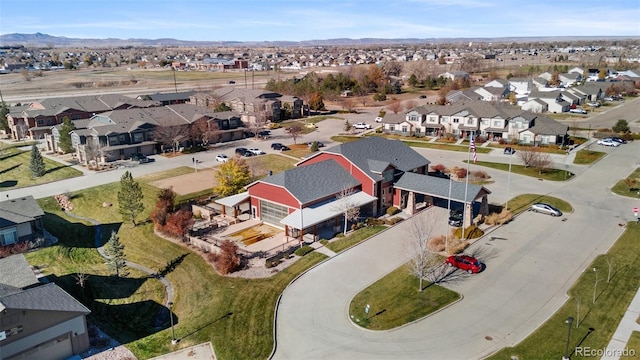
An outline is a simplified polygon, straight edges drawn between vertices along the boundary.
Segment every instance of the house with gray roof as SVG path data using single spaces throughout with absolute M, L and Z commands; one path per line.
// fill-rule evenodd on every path
M 86 317 L 91 311 L 54 283 L 41 283 L 36 277 L 22 253 L 0 259 L 0 325 L 0 357 L 7 360 L 30 359 L 58 360 L 68 358 L 88 350 L 90 344 Z
M 31 241 L 44 236 L 44 229 L 42 224 L 42 220 L 44 213 L 32 195 L 3 201 L 0 202 L 0 246 L 7 246 L 26 241 Z

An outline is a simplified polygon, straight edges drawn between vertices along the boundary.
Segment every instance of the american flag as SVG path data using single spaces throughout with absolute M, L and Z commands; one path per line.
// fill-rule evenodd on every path
M 476 163 L 477 161 L 477 156 L 474 137 L 475 136 L 471 135 L 470 144 L 470 148 L 473 154 L 473 162 Z

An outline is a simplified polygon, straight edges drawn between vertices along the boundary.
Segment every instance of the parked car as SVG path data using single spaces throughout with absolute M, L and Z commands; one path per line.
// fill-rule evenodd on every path
M 562 216 L 562 212 L 558 209 L 548 204 L 544 203 L 534 203 L 530 208 L 531 211 L 535 212 L 542 213 L 554 216 Z
M 621 143 L 617 142 L 610 138 L 604 138 L 606 139 L 601 139 L 597 141 L 598 146 L 599 145 L 616 147 L 620 146 Z
M 242 156 L 244 156 L 245 153 L 248 152 L 247 148 L 241 147 L 235 149 L 235 154 Z
M 226 163 L 228 160 L 228 156 L 224 154 L 218 154 L 215 159 L 218 162 Z
M 506 147 L 503 152 L 503 153 L 508 155 L 512 155 L 516 153 L 516 150 L 511 147 Z
M 602 105 L 598 102 L 587 102 L 587 105 L 593 107 L 599 107 Z
M 448 220 L 448 224 L 451 226 L 456 227 L 461 227 L 463 222 L 463 214 L 461 211 L 457 210 L 450 210 L 450 215 Z
M 283 145 L 279 150 L 282 151 L 287 151 L 292 150 L 287 146 Z
M 421 99 L 425 99 L 428 97 L 425 95 L 420 95 L 419 98 Z
M 376 117 L 375 120 L 375 122 L 380 123 L 384 120 L 383 119 L 382 117 Z
M 455 267 L 461 270 L 466 271 L 471 274 L 480 272 L 484 266 L 476 258 L 471 256 L 465 255 L 458 255 L 456 256 L 450 256 L 445 260 L 445 264 L 446 264 L 450 267 Z
M 281 150 L 281 148 L 286 146 L 281 143 L 275 142 L 277 143 L 272 143 L 271 145 L 271 149 L 276 150 Z
M 614 102 L 614 98 L 609 96 L 610 97 L 604 97 L 603 100 L 612 102 L 613 100 Z
M 314 143 L 317 143 L 317 146 L 318 148 L 326 146 L 325 145 L 325 144 L 321 142 L 317 141 L 312 141 L 314 142 L 309 142 L 306 144 L 310 147 L 312 147 Z
M 371 125 L 367 124 L 363 122 L 359 122 L 355 124 L 352 126 L 356 129 L 371 129 Z
M 266 154 L 265 152 L 259 149 L 255 148 L 248 148 L 250 149 L 246 150 L 254 155 L 261 155 Z
M 130 160 L 135 161 L 141 164 L 151 162 L 153 161 L 145 155 L 141 153 L 135 153 L 130 156 Z
M 627 142 L 627 141 L 619 137 L 611 137 L 610 139 L 621 144 L 626 144 Z
M 267 130 L 263 130 L 258 132 L 258 137 L 264 139 L 266 139 L 270 137 L 271 133 L 271 131 Z
M 585 114 L 589 113 L 587 111 L 581 108 L 577 108 L 573 109 L 570 109 L 569 112 L 574 113 Z
M 230 80 L 229 79 L 228 84 L 235 84 L 235 81 L 234 80 Z

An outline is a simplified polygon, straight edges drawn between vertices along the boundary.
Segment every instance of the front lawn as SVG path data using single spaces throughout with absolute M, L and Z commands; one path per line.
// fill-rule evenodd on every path
M 535 203 L 546 203 L 551 205 L 555 207 L 564 213 L 568 213 L 573 211 L 572 206 L 565 201 L 557 198 L 545 195 L 535 194 L 521 194 L 509 200 L 508 206 L 511 213 L 515 215 L 528 210 L 531 205 Z
M 575 175 L 567 170 L 553 169 L 547 169 L 541 172 L 539 170 L 532 167 L 526 167 L 522 165 L 512 164 L 511 167 L 511 172 L 514 173 L 551 181 L 564 181 L 569 179 Z M 478 161 L 473 165 L 477 165 L 505 171 L 509 171 L 509 164 L 482 161 Z
M 70 166 L 62 164 L 43 156 L 46 171 L 45 175 L 34 179 L 29 168 L 31 156 L 31 151 L 23 151 L 14 146 L 7 146 L 3 145 L 0 149 L 0 189 L 5 190 L 9 190 L 28 186 L 37 185 L 74 177 L 81 176 L 82 172 Z
M 568 331 L 565 321 L 569 317 L 575 318 L 570 341 L 570 352 L 578 346 L 594 349 L 604 349 L 608 344 L 628 306 L 640 286 L 640 274 L 637 270 L 640 266 L 640 224 L 629 222 L 626 230 L 607 253 L 596 258 L 585 270 L 568 293 L 570 297 L 556 313 L 533 333 L 514 347 L 505 348 L 489 358 L 494 360 L 527 359 L 561 359 L 565 349 Z M 593 303 L 593 297 L 596 273 L 598 277 L 595 303 Z M 587 358 L 575 352 L 569 358 L 576 359 Z M 614 264 L 609 283 L 608 281 L 609 269 L 608 262 Z M 578 317 L 578 302 L 580 306 L 580 312 Z M 597 273 L 590 269 L 597 268 Z
M 636 168 L 632 173 L 628 175 L 626 179 L 618 181 L 612 188 L 612 192 L 618 195 L 634 198 L 640 198 L 640 168 Z
M 587 164 L 591 164 L 597 161 L 603 157 L 607 153 L 589 150 L 579 150 L 576 154 L 574 161 L 574 164 L 581 164 L 579 165 Z
M 158 189 L 148 184 L 149 179 L 157 180 L 164 177 L 160 174 L 137 179 L 143 190 L 146 210 L 139 220 L 142 224 L 134 227 L 128 222 L 123 223 L 117 208 L 118 182 L 73 193 L 74 214 L 96 219 L 102 223 L 103 240 L 115 229 L 125 247 L 127 259 L 160 272 L 164 270 L 175 291 L 174 307 L 176 337 L 181 340 L 177 346 L 171 345 L 171 332 L 164 304 L 166 300 L 164 288 L 158 280 L 134 271 L 126 278 L 115 280 L 108 276 L 107 270 L 94 245 L 95 227 L 89 223 L 78 221 L 61 212 L 52 198 L 41 199 L 40 203 L 45 211 L 45 227 L 60 239 L 58 244 L 26 254 L 30 264 L 40 267 L 43 272 L 66 290 L 84 301 L 92 311 L 89 319 L 129 348 L 141 360 L 211 340 L 219 359 L 266 359 L 273 347 L 273 323 L 276 300 L 288 283 L 303 271 L 326 258 L 323 254 L 314 252 L 303 257 L 286 269 L 267 279 L 245 279 L 224 277 L 217 274 L 203 258 L 183 247 L 155 236 L 152 223 L 144 223 L 155 203 Z M 83 290 L 77 284 L 75 273 L 88 273 L 88 286 Z M 103 207 L 104 202 L 112 203 L 112 207 Z M 174 173 L 167 172 L 167 178 Z
M 378 225 L 376 226 L 370 226 L 361 228 L 344 237 L 333 241 L 326 245 L 327 248 L 334 252 L 338 253 L 371 237 L 383 230 L 387 228 L 386 226 Z
M 419 282 L 417 277 L 410 274 L 407 268 L 404 264 L 357 294 L 350 303 L 349 314 L 355 323 L 365 328 L 373 330 L 388 330 L 418 320 L 460 299 L 460 294 L 440 286 L 423 281 L 423 290 L 418 292 Z M 369 304 L 369 313 L 366 315 L 365 308 Z

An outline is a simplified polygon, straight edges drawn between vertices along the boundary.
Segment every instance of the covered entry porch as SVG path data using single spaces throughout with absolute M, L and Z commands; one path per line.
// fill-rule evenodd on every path
M 306 239 L 311 242 L 319 240 L 320 236 L 331 237 L 343 229 L 344 223 L 344 214 L 347 209 L 356 207 L 361 209 L 361 215 L 366 214 L 371 214 L 373 209 L 371 204 L 378 199 L 363 192 L 358 192 L 345 197 L 325 202 L 298 209 L 282 219 L 280 223 L 284 225 L 285 229 L 285 235 L 297 238 L 302 242 Z M 307 235 L 311 236 L 310 240 Z
M 491 192 L 482 186 L 463 182 L 432 176 L 413 173 L 404 173 L 396 183 L 394 187 L 394 205 L 410 214 L 415 213 L 417 199 L 426 202 L 430 205 L 453 209 L 461 210 L 463 214 L 463 223 L 464 227 L 470 226 L 475 214 L 480 214 L 487 215 L 489 211 L 488 202 L 488 196 Z

